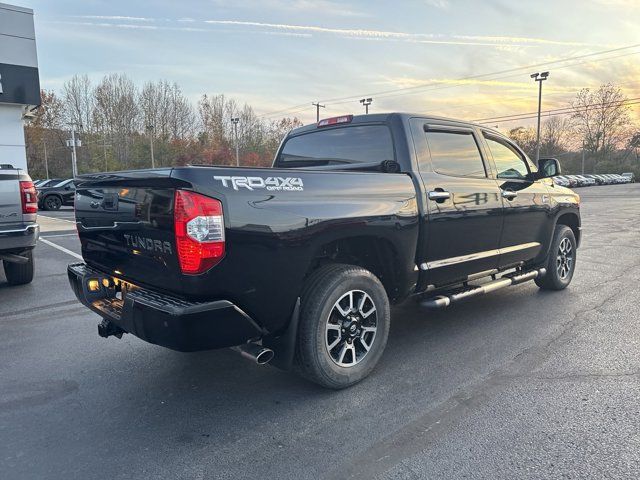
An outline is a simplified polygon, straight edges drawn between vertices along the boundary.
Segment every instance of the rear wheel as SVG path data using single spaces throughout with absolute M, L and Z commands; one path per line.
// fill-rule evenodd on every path
M 28 262 L 24 263 L 15 263 L 6 261 L 3 261 L 5 274 L 8 282 L 11 285 L 21 285 L 30 283 L 33 279 L 34 275 L 34 260 L 32 251 L 27 252 L 29 253 L 21 255 L 28 258 Z
M 386 345 L 390 323 L 390 312 L 387 294 L 379 280 L 370 272 L 360 267 L 347 265 L 330 265 L 321 268 L 311 276 L 304 289 L 301 301 L 301 312 L 296 351 L 296 366 L 303 376 L 327 388 L 340 389 L 355 384 L 367 376 L 379 361 Z
M 575 268 L 576 260 L 576 241 L 573 231 L 568 226 L 562 225 L 557 225 L 555 229 L 546 268 L 547 272 L 545 276 L 535 280 L 536 284 L 542 289 L 551 290 L 561 290 L 567 287 L 571 282 Z
M 55 195 L 50 195 L 44 199 L 43 204 L 45 210 L 58 210 L 62 206 L 62 202 L 61 198 Z

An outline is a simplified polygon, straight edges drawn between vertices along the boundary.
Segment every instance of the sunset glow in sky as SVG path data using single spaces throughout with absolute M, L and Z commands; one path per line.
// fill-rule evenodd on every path
M 265 117 L 297 116 L 307 123 L 315 120 L 314 100 L 326 103 L 322 116 L 363 112 L 357 98 L 373 96 L 372 111 L 402 111 L 423 112 L 472 120 L 537 110 L 537 87 L 528 74 L 549 69 L 551 77 L 544 85 L 544 110 L 565 107 L 579 89 L 612 82 L 621 86 L 628 98 L 640 97 L 640 0 L 518 1 L 487 0 L 483 1 L 429 0 L 398 1 L 280 0 L 169 0 L 147 1 L 97 0 L 13 0 L 18 5 L 34 8 L 42 87 L 57 89 L 75 73 L 86 73 L 96 81 L 106 73 L 124 72 L 140 85 L 149 80 L 165 79 L 177 82 L 194 102 L 203 93 L 226 95 L 250 104 Z M 495 122 L 502 129 L 519 124 Z M 635 106 L 634 117 L 639 118 L 640 105 Z

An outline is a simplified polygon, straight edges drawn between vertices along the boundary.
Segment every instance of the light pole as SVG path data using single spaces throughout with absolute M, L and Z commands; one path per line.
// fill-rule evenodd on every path
M 538 105 L 537 126 L 536 154 L 536 163 L 538 163 L 540 156 L 540 140 L 541 118 L 541 111 L 542 89 L 542 82 L 546 80 L 549 76 L 549 72 L 536 73 L 532 74 L 529 76 L 535 81 L 539 83 Z
M 155 168 L 154 147 L 154 125 L 150 124 L 146 126 L 147 130 L 150 134 L 150 144 L 151 164 L 152 168 Z
M 233 117 L 232 116 L 231 121 L 234 127 L 235 144 L 236 156 L 236 166 L 239 166 L 239 153 L 238 136 L 237 127 L 240 120 L 241 119 L 237 117 Z
M 46 140 L 43 139 L 44 155 L 44 159 L 46 175 L 46 179 L 49 180 L 49 176 L 48 163 L 47 151 Z
M 69 146 L 72 150 L 72 175 L 74 178 L 78 175 L 76 147 L 81 147 L 82 143 L 80 139 L 76 139 L 75 131 L 76 125 L 72 123 L 71 128 L 71 139 L 68 139 L 66 143 L 68 148 Z M 80 129 L 82 129 L 82 125 L 79 125 Z
M 316 106 L 317 120 L 318 123 L 319 121 L 319 116 L 320 108 L 324 108 L 327 106 L 323 105 L 322 105 L 318 102 L 312 103 L 313 106 Z
M 373 99 L 371 98 L 364 98 L 359 101 L 359 102 L 363 104 L 365 108 L 365 114 L 368 114 L 369 112 L 369 107 L 371 104 Z

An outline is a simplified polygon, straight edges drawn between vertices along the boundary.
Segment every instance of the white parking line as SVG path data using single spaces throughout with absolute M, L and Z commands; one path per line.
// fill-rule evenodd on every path
M 77 236 L 77 233 L 70 233 L 66 234 L 57 234 L 42 236 L 39 238 L 47 238 L 62 237 Z
M 74 221 L 62 218 L 54 217 L 50 217 L 45 215 L 37 214 L 40 216 L 48 219 L 64 221 L 64 222 L 73 223 L 75 224 L 76 222 Z
M 56 244 L 43 238 L 39 238 L 39 240 L 48 245 L 52 247 L 70 255 L 80 260 L 84 260 L 82 256 L 74 252 Z

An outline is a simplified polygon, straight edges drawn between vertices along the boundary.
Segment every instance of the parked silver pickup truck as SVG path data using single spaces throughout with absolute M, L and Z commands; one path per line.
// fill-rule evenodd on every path
M 34 275 L 34 263 L 32 251 L 36 244 L 39 234 L 39 227 L 36 222 L 37 212 L 37 192 L 30 177 L 25 171 L 15 168 L 11 165 L 0 164 L 0 258 L 4 266 L 5 275 L 9 284 L 14 285 L 20 285 L 30 283 Z

